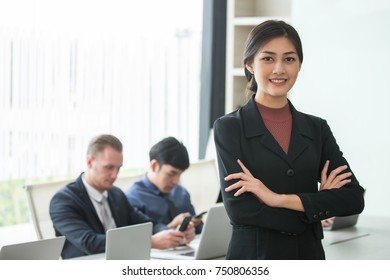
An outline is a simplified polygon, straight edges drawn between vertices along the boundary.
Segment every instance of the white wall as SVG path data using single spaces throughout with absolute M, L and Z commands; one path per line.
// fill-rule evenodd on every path
M 390 107 L 390 0 L 326 0 L 293 0 L 292 11 L 292 23 L 301 35 L 304 51 L 304 60 L 299 79 L 290 96 L 296 107 L 302 111 L 325 118 L 330 125 L 334 134 L 352 169 L 363 187 L 367 189 L 366 196 L 366 207 L 364 215 L 390 216 L 390 181 L 388 177 L 390 173 Z

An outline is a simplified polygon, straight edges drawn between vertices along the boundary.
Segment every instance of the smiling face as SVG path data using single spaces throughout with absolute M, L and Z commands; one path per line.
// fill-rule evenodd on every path
M 289 39 L 285 37 L 277 37 L 264 44 L 256 53 L 252 61 L 246 64 L 246 68 L 253 74 L 258 86 L 255 99 L 258 102 L 266 106 L 273 108 L 279 108 L 284 106 L 287 102 L 287 94 L 295 83 L 300 69 L 301 64 L 296 49 Z

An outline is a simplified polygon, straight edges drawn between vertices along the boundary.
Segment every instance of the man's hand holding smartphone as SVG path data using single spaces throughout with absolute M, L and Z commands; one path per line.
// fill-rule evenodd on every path
M 194 215 L 193 214 L 192 221 L 193 225 L 194 223 L 194 227 L 196 227 L 200 224 L 202 223 L 202 219 L 203 215 L 207 213 L 207 211 L 205 211 L 198 214 Z
M 178 229 L 180 231 L 185 231 L 187 228 L 192 219 L 192 217 L 190 216 L 188 216 L 184 218 Z

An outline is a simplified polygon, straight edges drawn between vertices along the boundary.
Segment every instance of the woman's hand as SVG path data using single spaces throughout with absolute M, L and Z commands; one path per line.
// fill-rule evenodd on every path
M 346 165 L 341 166 L 335 169 L 330 172 L 330 173 L 328 177 L 327 174 L 329 166 L 329 161 L 328 159 L 325 163 L 325 164 L 321 173 L 321 178 L 320 191 L 327 189 L 340 188 L 347 184 L 351 182 L 351 179 L 346 179 L 352 176 L 352 172 L 340 173 L 342 172 L 348 168 L 348 166 Z
M 238 164 L 239 164 L 243 171 L 244 172 L 230 174 L 224 178 L 227 181 L 234 179 L 238 179 L 239 181 L 231 185 L 224 190 L 228 192 L 238 189 L 233 196 L 239 196 L 246 192 L 250 192 L 256 196 L 259 200 L 267 205 L 272 207 L 277 205 L 277 201 L 279 196 L 278 194 L 273 192 L 269 189 L 258 179 L 254 178 L 250 171 L 248 170 L 240 160 L 237 160 Z
M 268 206 L 273 207 L 280 207 L 293 210 L 300 211 L 304 211 L 302 203 L 300 199 L 297 195 L 293 194 L 278 194 L 272 191 L 268 188 L 258 179 L 254 178 L 248 169 L 244 165 L 240 160 L 237 160 L 238 164 L 239 164 L 243 171 L 244 172 L 230 174 L 224 178 L 227 181 L 234 179 L 238 179 L 239 181 L 231 185 L 224 190 L 228 192 L 238 189 L 234 195 L 236 197 L 246 192 L 250 192 L 254 194 L 259 200 Z

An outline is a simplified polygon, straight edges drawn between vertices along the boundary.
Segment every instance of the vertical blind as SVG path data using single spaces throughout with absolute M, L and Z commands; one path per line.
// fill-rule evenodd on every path
M 81 172 L 84 168 L 86 148 L 91 137 L 101 133 L 111 133 L 120 138 L 124 145 L 124 168 L 143 167 L 147 165 L 149 147 L 162 138 L 171 135 L 183 141 L 190 153 L 190 157 L 194 159 L 198 153 L 199 93 L 201 29 L 182 28 L 178 26 L 163 39 L 138 32 L 116 36 L 98 35 L 84 37 L 44 30 L 0 26 L 0 181 L 21 178 L 40 178 L 73 175 Z

